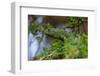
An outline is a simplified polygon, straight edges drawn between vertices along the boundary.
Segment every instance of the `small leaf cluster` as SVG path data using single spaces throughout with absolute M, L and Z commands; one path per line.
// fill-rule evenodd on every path
M 66 22 L 65 23 L 66 27 L 75 27 L 73 28 L 78 27 L 82 25 L 84 21 L 84 17 L 67 17 Z

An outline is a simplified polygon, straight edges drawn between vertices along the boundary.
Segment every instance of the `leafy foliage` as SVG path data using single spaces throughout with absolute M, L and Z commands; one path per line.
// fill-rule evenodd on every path
M 81 28 L 80 30 L 81 26 L 85 25 L 84 24 L 84 20 L 85 22 L 86 17 L 75 17 L 71 16 L 73 17 L 67 17 L 66 22 L 65 20 L 65 25 L 66 27 L 70 27 L 74 29 L 75 32 L 81 32 Z
M 41 54 L 36 56 L 37 59 L 47 60 L 56 59 L 63 59 L 78 58 L 86 58 L 88 56 L 87 43 L 87 35 L 86 34 L 82 34 L 78 35 L 78 34 L 69 33 L 69 37 L 64 37 L 64 41 L 62 41 L 58 39 L 53 39 L 51 42 L 51 47 L 49 48 L 44 48 L 44 52 Z
M 69 24 L 67 25 L 66 26 L 66 27 L 77 27 L 83 24 L 84 18 L 82 17 L 68 17 L 65 23 L 65 24 Z M 69 25 L 70 26 L 68 26 L 68 25 Z
M 35 56 L 33 59 L 36 60 L 34 59 L 38 60 L 37 59 L 41 60 L 45 60 L 60 59 L 70 59 L 83 58 L 87 58 L 88 56 L 88 35 L 86 33 L 76 32 L 65 32 L 64 29 L 60 29 L 55 27 L 49 23 L 43 24 L 36 24 L 34 21 L 28 29 L 30 33 L 31 32 L 35 35 L 37 31 L 44 32 L 42 33 L 48 36 L 53 38 L 52 39 L 52 40 L 50 44 L 52 46 L 49 48 L 44 48 L 44 52 Z M 81 26 L 83 22 L 82 23 L 83 19 L 84 18 L 78 17 L 69 17 L 67 22 L 65 24 L 66 28 L 67 27 L 79 28 L 79 26 Z M 67 24 L 71 25 L 70 26 L 66 25 Z

